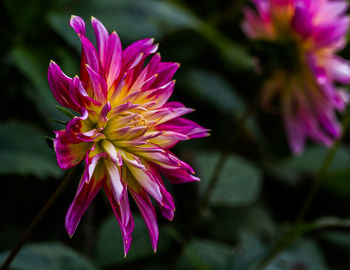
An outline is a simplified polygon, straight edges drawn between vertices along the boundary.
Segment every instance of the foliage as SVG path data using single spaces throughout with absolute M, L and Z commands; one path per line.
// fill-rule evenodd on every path
M 2 105 L 0 109 L 0 171 L 2 187 L 0 191 L 1 202 L 0 215 L 0 262 L 4 259 L 32 218 L 58 184 L 64 172 L 58 168 L 54 153 L 45 143 L 45 136 L 53 137 L 52 130 L 59 130 L 71 116 L 71 112 L 58 107 L 48 87 L 46 73 L 50 59 L 55 59 L 71 77 L 79 68 L 80 43 L 68 25 L 71 13 L 81 16 L 87 21 L 91 14 L 103 21 L 110 30 L 116 29 L 121 38 L 124 47 L 139 38 L 154 37 L 159 44 L 163 60 L 180 62 L 181 66 L 176 76 L 177 81 L 173 98 L 197 110 L 189 117 L 211 130 L 212 137 L 178 144 L 173 151 L 193 166 L 202 182 L 168 187 L 174 197 L 177 208 L 174 221 L 170 223 L 159 218 L 160 234 L 158 252 L 153 254 L 148 234 L 142 219 L 136 213 L 132 246 L 128 258 L 124 259 L 120 230 L 105 198 L 100 193 L 90 207 L 73 239 L 69 239 L 64 230 L 64 217 L 79 178 L 71 185 L 53 210 L 15 260 L 11 269 L 26 270 L 55 269 L 170 269 L 208 269 L 253 270 L 295 220 L 305 197 L 330 149 L 309 143 L 305 153 L 299 156 L 292 156 L 288 148 L 283 126 L 278 116 L 262 112 L 255 101 L 264 78 L 255 67 L 254 48 L 244 37 L 239 27 L 246 0 L 233 1 L 129 0 L 103 0 L 15 1 L 5 0 L 0 5 L 4 23 L 0 25 L 2 40 L 0 46 Z M 300 238 L 284 249 L 266 266 L 264 270 L 345 270 L 350 268 L 350 233 L 349 229 L 350 189 L 350 136 L 345 135 L 326 173 L 322 175 L 322 186 L 302 226 Z M 202 213 L 198 214 L 198 206 L 223 152 L 229 153 Z M 350 56 L 348 46 L 342 53 L 346 59 Z M 241 126 L 239 120 L 246 117 Z M 252 108 L 252 113 L 245 115 Z

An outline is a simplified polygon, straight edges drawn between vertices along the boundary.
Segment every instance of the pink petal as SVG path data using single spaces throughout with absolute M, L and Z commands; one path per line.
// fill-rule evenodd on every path
M 78 16 L 72 15 L 70 21 L 70 25 L 74 30 L 77 34 L 85 35 L 85 24 L 84 20 L 80 17 Z
M 146 192 L 144 190 L 137 192 L 136 192 L 131 189 L 130 188 L 130 193 L 134 199 L 139 209 L 147 227 L 150 236 L 151 242 L 154 252 L 156 252 L 159 235 L 158 226 L 157 224 L 156 213 L 151 201 L 148 196 Z
M 107 30 L 103 24 L 97 19 L 93 17 L 92 16 L 91 20 L 93 28 L 95 33 L 97 45 L 98 52 L 102 66 L 106 71 L 107 56 L 108 57 L 107 52 L 108 54 L 108 43 L 109 35 Z
M 110 36 L 108 42 L 108 49 L 106 53 L 107 57 L 105 69 L 105 73 L 107 80 L 108 90 L 110 87 L 117 78 L 120 73 L 121 69 L 122 48 L 120 40 L 116 32 L 113 32 Z
M 51 90 L 55 98 L 62 106 L 70 108 L 76 111 L 80 111 L 79 107 L 77 105 L 72 99 L 69 92 L 70 86 L 73 80 L 64 74 L 60 68 L 55 62 L 51 61 L 49 65 L 48 72 L 48 82 Z
M 93 93 L 95 99 L 100 102 L 103 103 L 106 101 L 107 95 L 107 87 L 105 79 L 102 77 L 96 72 L 88 65 L 86 65 L 86 69 L 87 69 L 91 84 L 92 93 Z
M 84 62 L 89 65 L 94 72 L 100 75 L 103 75 L 101 63 L 97 53 L 92 43 L 84 36 L 79 34 L 79 37 L 81 41 L 83 53 L 84 55 Z
M 126 188 L 122 197 L 120 203 L 118 203 L 114 196 L 111 186 L 109 182 L 105 182 L 103 187 L 108 198 L 116 218 L 119 224 L 122 233 L 124 249 L 124 255 L 126 256 L 129 250 L 132 240 L 132 234 L 134 227 L 134 223 L 131 212 L 128 198 L 128 194 Z
M 86 142 L 82 142 L 74 144 L 70 141 L 66 135 L 66 131 L 62 130 L 63 131 L 56 131 L 56 137 L 54 140 L 54 146 L 57 157 L 58 165 L 63 169 L 67 169 L 72 167 L 76 165 L 81 162 L 85 156 L 87 151 L 91 146 L 91 144 Z
M 75 198 L 73 202 L 70 206 L 66 215 L 65 223 L 68 234 L 72 237 L 82 217 L 89 205 L 100 189 L 102 185 L 105 180 L 105 176 L 102 168 L 96 168 L 91 180 L 87 182 L 82 178 L 79 185 Z
M 208 136 L 208 130 L 194 122 L 190 120 L 183 118 L 178 117 L 180 118 L 173 119 L 162 124 L 155 126 L 156 130 L 163 131 L 170 131 L 178 133 L 180 133 L 187 136 L 192 139 L 195 138 L 199 138 Z

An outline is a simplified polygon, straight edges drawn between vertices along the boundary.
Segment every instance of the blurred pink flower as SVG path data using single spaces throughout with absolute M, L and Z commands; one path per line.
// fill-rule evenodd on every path
M 264 40 L 270 42 L 283 42 L 295 52 L 291 59 L 294 63 L 290 64 L 290 68 L 276 70 L 263 87 L 262 98 L 263 105 L 267 108 L 271 105 L 271 100 L 278 95 L 290 146 L 294 153 L 302 152 L 307 138 L 328 146 L 332 145 L 333 141 L 341 135 L 342 129 L 335 112 L 344 110 L 349 100 L 348 95 L 344 90 L 336 87 L 335 83 L 350 83 L 350 69 L 349 62 L 334 54 L 346 46 L 346 35 L 349 24 L 349 17 L 345 15 L 348 5 L 344 0 L 333 1 L 325 0 L 253 0 L 256 10 L 248 8 L 244 9 L 245 17 L 241 27 L 248 37 L 255 40 Z
M 172 220 L 174 216 L 175 205 L 172 196 L 167 192 L 159 172 L 160 170 L 172 183 L 181 183 L 199 180 L 190 166 L 176 157 L 169 149 L 179 141 L 208 136 L 207 129 L 180 116 L 194 111 L 177 102 L 167 102 L 172 94 L 175 82 L 172 78 L 179 66 L 178 63 L 162 62 L 159 54 L 154 54 L 147 65 L 145 65 L 146 58 L 157 51 L 158 45 L 151 39 L 140 40 L 122 50 L 121 43 L 116 32 L 109 34 L 103 24 L 95 18 L 91 19 L 96 38 L 97 50 L 85 34 L 85 23 L 79 16 L 71 16 L 70 25 L 79 36 L 82 46 L 80 77 L 68 78 L 56 63 L 51 61 L 48 71 L 48 81 L 53 94 L 60 104 L 77 112 L 82 116 L 72 118 L 64 130 L 56 131 L 54 145 L 59 166 L 64 169 L 72 167 L 85 160 L 85 170 L 80 181 L 75 198 L 67 213 L 65 222 L 68 235 L 73 235 L 85 211 L 99 190 L 104 189 L 121 229 L 123 239 L 125 256 L 130 248 L 134 224 L 129 204 L 129 194 L 133 197 L 143 217 L 149 232 L 153 249 L 156 250 L 158 239 L 158 229 L 155 210 L 148 195 L 158 203 L 165 218 Z

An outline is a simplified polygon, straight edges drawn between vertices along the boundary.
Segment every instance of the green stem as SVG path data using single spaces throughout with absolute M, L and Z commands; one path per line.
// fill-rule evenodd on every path
M 316 196 L 324 178 L 323 176 L 326 174 L 331 164 L 340 145 L 341 145 L 342 139 L 347 129 L 350 122 L 350 115 L 346 114 L 343 120 L 343 125 L 344 131 L 342 136 L 338 139 L 336 141 L 332 147 L 328 152 L 323 162 L 314 179 L 314 182 L 306 197 L 302 207 L 299 213 L 295 222 L 290 229 L 285 232 L 280 239 L 271 250 L 263 259 L 256 269 L 257 270 L 262 270 L 285 248 L 304 233 L 300 229 L 303 224 L 304 219 L 308 212 Z
M 236 140 L 240 133 L 244 127 L 247 120 L 254 113 L 255 109 L 256 102 L 254 101 L 240 116 L 236 121 L 236 127 L 235 131 L 229 141 L 225 150 L 221 154 L 219 158 L 209 179 L 208 185 L 206 187 L 199 201 L 198 206 L 197 215 L 195 219 L 195 226 L 199 222 L 201 218 L 207 204 L 210 198 L 211 194 L 219 180 L 221 172 L 223 168 L 226 163 L 228 158 L 230 155 L 230 149 Z
M 0 269 L 1 270 L 7 270 L 10 265 L 32 233 L 43 219 L 51 208 L 54 203 L 55 203 L 62 193 L 66 188 L 76 173 L 78 167 L 71 168 L 60 184 L 56 190 L 43 207 L 23 234 L 17 243 L 13 248 L 3 264 Z

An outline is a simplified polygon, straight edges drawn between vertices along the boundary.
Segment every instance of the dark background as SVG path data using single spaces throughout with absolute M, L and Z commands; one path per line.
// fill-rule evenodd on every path
M 292 156 L 288 147 L 282 123 L 278 115 L 267 114 L 261 111 L 257 101 L 260 87 L 266 76 L 255 66 L 256 46 L 246 39 L 239 26 L 242 19 L 242 7 L 248 4 L 245 0 L 227 1 L 115 0 L 53 1 L 33 0 L 29 1 L 3 0 L 0 4 L 0 66 L 1 97 L 0 119 L 0 262 L 5 256 L 59 184 L 65 173 L 57 165 L 54 152 L 46 143 L 45 136 L 53 137 L 52 130 L 64 128 L 52 120 L 68 120 L 56 107 L 56 103 L 47 84 L 47 67 L 52 58 L 70 77 L 78 73 L 80 57 L 80 42 L 69 25 L 70 14 L 78 15 L 84 18 L 91 38 L 90 15 L 100 19 L 110 31 L 117 30 L 124 48 L 132 42 L 142 38 L 153 37 L 160 43 L 159 50 L 164 61 L 181 62 L 181 67 L 174 77 L 177 81 L 172 100 L 180 101 L 197 110 L 187 117 L 212 130 L 210 137 L 181 143 L 172 150 L 195 168 L 202 182 L 167 187 L 174 196 L 177 208 L 174 222 L 168 222 L 158 213 L 160 235 L 158 251 L 154 254 L 143 222 L 132 202 L 135 224 L 132 246 L 127 258 L 123 258 L 120 230 L 103 192 L 99 193 L 84 216 L 73 238 L 69 238 L 64 228 L 65 213 L 73 199 L 80 175 L 76 177 L 39 226 L 13 264 L 13 269 L 27 270 L 32 269 L 217 269 L 250 270 L 261 260 L 288 227 L 295 219 L 329 149 L 309 143 L 304 154 L 297 157 Z M 306 217 L 307 232 L 279 254 L 266 269 L 271 270 L 350 270 L 350 159 L 349 136 L 345 136 L 327 173 L 322 174 L 322 185 Z M 230 155 L 221 172 L 219 179 L 201 216 L 196 207 L 222 151 L 229 150 Z M 263 47 L 261 51 L 272 61 L 280 53 Z M 349 59 L 349 48 L 340 53 Z M 241 117 L 249 111 L 249 115 L 242 124 Z

